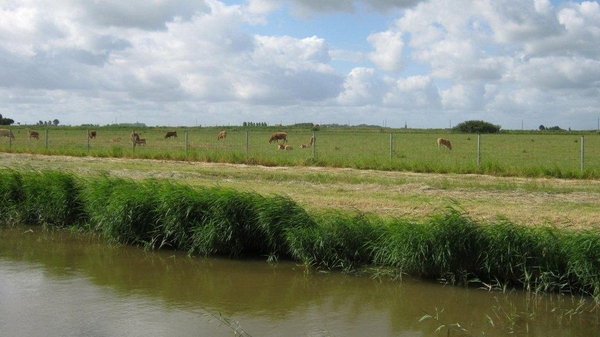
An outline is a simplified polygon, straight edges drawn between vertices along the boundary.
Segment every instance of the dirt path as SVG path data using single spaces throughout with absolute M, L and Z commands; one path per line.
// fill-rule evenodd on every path
M 461 208 L 475 219 L 482 222 L 495 221 L 499 218 L 505 218 L 517 224 L 530 225 L 547 225 L 576 228 L 591 228 L 600 225 L 600 181 L 588 180 L 505 178 L 478 175 L 426 174 L 314 167 L 269 167 L 211 163 L 111 158 L 54 156 L 22 154 L 0 153 L 0 166 L 5 168 L 56 169 L 71 171 L 79 175 L 95 175 L 106 173 L 112 176 L 135 179 L 153 178 L 174 180 L 193 185 L 220 186 L 253 191 L 266 195 L 275 194 L 289 196 L 309 210 L 339 209 L 373 213 L 383 216 L 407 217 L 415 219 L 422 219 L 451 205 Z

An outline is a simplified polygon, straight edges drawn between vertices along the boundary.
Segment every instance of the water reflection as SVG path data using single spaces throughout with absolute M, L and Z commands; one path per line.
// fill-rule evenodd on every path
M 468 331 L 465 335 L 498 335 L 512 332 L 534 336 L 556 335 L 559 330 L 563 336 L 597 336 L 600 330 L 597 311 L 587 312 L 570 317 L 566 314 L 578 306 L 580 298 L 566 296 L 526 296 L 517 293 L 509 294 L 491 293 L 416 281 L 395 282 L 333 273 L 314 273 L 288 261 L 272 265 L 263 261 L 242 261 L 214 258 L 190 258 L 181 253 L 171 251 L 151 252 L 132 247 L 110 246 L 92 236 L 19 227 L 1 229 L 0 234 L 0 328 L 9 335 L 20 336 L 231 336 L 236 325 L 253 336 L 430 336 L 442 324 L 458 323 Z M 425 314 L 435 315 L 438 311 L 439 319 L 418 320 Z M 221 323 L 218 318 L 231 319 L 231 326 Z M 447 336 L 447 329 L 441 329 L 440 335 Z

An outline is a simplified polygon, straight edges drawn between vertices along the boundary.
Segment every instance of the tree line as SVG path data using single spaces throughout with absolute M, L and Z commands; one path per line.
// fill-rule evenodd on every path
M 15 121 L 14 120 L 10 118 L 6 118 L 1 115 L 3 114 L 0 114 L 0 125 L 11 125 L 15 123 Z M 56 126 L 61 122 L 57 119 L 52 120 L 54 121 L 44 121 L 40 120 L 35 124 L 38 125 L 52 125 Z
M 9 118 L 4 118 L 0 113 L 0 125 L 12 125 L 14 122 L 14 120 Z

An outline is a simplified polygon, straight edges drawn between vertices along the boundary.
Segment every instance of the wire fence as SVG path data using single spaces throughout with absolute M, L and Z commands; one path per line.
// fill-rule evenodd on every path
M 229 130 L 221 139 L 213 129 L 184 129 L 172 130 L 148 128 L 137 132 L 143 142 L 133 142 L 130 137 L 130 131 L 120 130 L 45 129 L 31 135 L 27 129 L 10 129 L 13 137 L 0 133 L 0 150 L 4 151 L 120 157 L 125 156 L 152 158 L 163 156 L 167 158 L 186 158 L 192 160 L 203 160 L 226 156 L 246 159 L 260 163 L 266 161 L 288 165 L 315 163 L 331 166 L 364 168 L 405 169 L 439 166 L 452 168 L 461 167 L 501 166 L 509 168 L 514 167 L 581 172 L 600 169 L 600 137 L 596 134 L 561 133 L 485 134 L 486 135 L 444 133 L 371 131 L 367 132 L 345 131 L 331 131 L 287 130 L 287 140 L 268 141 L 273 131 Z M 451 141 L 451 149 L 443 145 L 438 146 L 436 139 L 442 137 Z

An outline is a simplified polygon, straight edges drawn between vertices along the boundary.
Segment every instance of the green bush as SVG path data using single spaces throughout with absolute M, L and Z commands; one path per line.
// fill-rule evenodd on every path
M 453 131 L 465 133 L 473 133 L 482 134 L 495 133 L 499 132 L 501 128 L 499 125 L 495 125 L 484 121 L 478 120 L 469 120 L 471 121 L 466 121 L 458 124 L 452 128 Z

